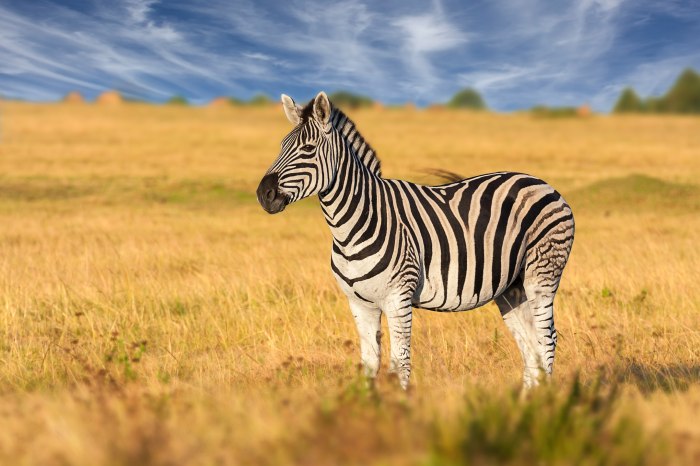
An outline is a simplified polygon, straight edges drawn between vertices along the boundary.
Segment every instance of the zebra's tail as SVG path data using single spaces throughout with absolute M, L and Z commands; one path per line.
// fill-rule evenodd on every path
M 423 173 L 440 178 L 444 180 L 449 183 L 458 182 L 463 180 L 466 178 L 461 175 L 447 170 L 431 168 L 423 170 Z

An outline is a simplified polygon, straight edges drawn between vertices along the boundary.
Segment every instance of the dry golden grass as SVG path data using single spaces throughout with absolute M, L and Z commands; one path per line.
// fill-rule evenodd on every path
M 504 427 L 523 424 L 507 414 L 524 415 L 533 406 L 560 407 L 576 374 L 596 402 L 580 402 L 569 418 L 587 420 L 606 415 L 587 439 L 610 453 L 602 460 L 575 461 L 594 464 L 696 464 L 700 459 L 700 294 L 696 283 L 700 266 L 700 119 L 668 117 L 607 117 L 539 119 L 528 116 L 368 109 L 350 114 L 381 157 L 385 176 L 435 183 L 424 170 L 439 167 L 467 175 L 499 170 L 523 171 L 547 179 L 569 200 L 577 219 L 577 238 L 554 311 L 560 336 L 553 387 L 525 406 L 510 395 L 520 382 L 520 356 L 495 307 L 448 316 L 419 310 L 415 319 L 413 391 L 406 400 L 388 380 L 380 380 L 378 396 L 364 393 L 356 369 L 358 351 L 352 319 L 329 269 L 330 237 L 315 199 L 304 201 L 277 216 L 266 215 L 255 201 L 254 190 L 289 128 L 280 108 L 199 108 L 128 105 L 112 107 L 4 103 L 0 139 L 0 369 L 0 464 L 447 464 L 468 459 L 481 465 L 499 460 L 528 464 L 528 458 L 556 464 L 574 463 L 578 442 L 534 423 L 525 434 L 501 437 Z M 617 386 L 609 411 L 600 415 L 594 381 L 601 380 L 603 396 Z M 502 438 L 523 442 L 514 458 L 503 452 Z M 536 442 L 539 437 L 564 446 L 551 453 Z M 494 450 L 473 450 L 480 434 Z

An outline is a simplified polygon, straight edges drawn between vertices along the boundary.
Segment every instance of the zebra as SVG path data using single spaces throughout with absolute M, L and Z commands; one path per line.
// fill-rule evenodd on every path
M 362 369 L 370 382 L 374 381 L 380 366 L 381 315 L 386 316 L 390 341 L 390 372 L 396 375 L 402 388 L 407 389 L 411 370 L 411 333 L 414 308 L 445 312 L 470 310 L 494 300 L 517 344 L 523 361 L 523 387 L 530 388 L 552 374 L 557 336 L 553 315 L 553 301 L 574 240 L 574 218 L 569 206 L 558 192 L 537 177 L 515 172 L 489 173 L 436 186 L 425 186 L 402 180 L 382 178 L 379 157 L 348 117 L 332 104 L 322 91 L 303 108 L 286 95 L 281 96 L 284 112 L 294 128 L 282 141 L 280 153 L 265 174 L 257 189 L 257 198 L 264 210 L 271 214 L 282 212 L 288 204 L 316 194 L 332 236 L 331 269 L 348 302 L 359 334 Z

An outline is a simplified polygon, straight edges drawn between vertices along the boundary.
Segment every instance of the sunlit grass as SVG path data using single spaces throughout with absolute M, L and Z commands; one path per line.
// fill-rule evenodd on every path
M 424 170 L 437 167 L 468 175 L 505 169 L 523 171 L 549 180 L 571 204 L 577 219 L 577 237 L 556 304 L 555 316 L 560 337 L 553 384 L 522 402 L 516 393 L 522 368 L 518 351 L 493 304 L 475 312 L 447 315 L 418 311 L 415 316 L 413 390 L 406 396 L 395 390 L 393 381 L 381 378 L 376 393 L 366 393 L 357 373 L 358 349 L 352 319 L 329 269 L 330 237 L 315 199 L 305 201 L 273 217 L 257 206 L 253 192 L 289 126 L 279 108 L 218 109 L 4 104 L 0 152 L 0 407 L 4 422 L 0 442 L 0 462 L 39 464 L 336 464 L 442 464 L 510 462 L 515 464 L 550 463 L 613 464 L 693 464 L 698 454 L 700 399 L 700 295 L 696 289 L 700 255 L 696 237 L 700 222 L 700 120 L 691 118 L 631 117 L 543 120 L 524 115 L 489 115 L 445 111 L 363 110 L 351 115 L 379 153 L 386 176 L 435 182 Z

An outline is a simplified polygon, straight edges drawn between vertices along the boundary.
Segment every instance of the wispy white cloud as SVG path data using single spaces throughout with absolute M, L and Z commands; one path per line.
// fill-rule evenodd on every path
M 221 18 L 225 18 L 236 31 L 247 40 L 267 50 L 275 50 L 284 55 L 291 71 L 281 78 L 290 80 L 290 85 L 303 84 L 328 88 L 346 87 L 361 92 L 381 92 L 384 99 L 412 99 L 418 91 L 424 99 L 444 80 L 431 60 L 433 55 L 464 45 L 468 37 L 443 13 L 440 3 L 414 6 L 411 13 L 393 15 L 374 11 L 367 3 L 354 0 L 331 2 L 316 0 L 298 0 L 277 8 L 276 15 L 270 15 L 256 4 L 240 1 L 233 7 L 215 3 L 209 7 Z
M 60 89 L 55 98 L 72 87 L 98 91 L 110 87 L 116 87 L 140 97 L 155 98 L 166 98 L 175 91 L 186 91 L 196 96 L 196 84 L 190 82 L 195 78 L 236 88 L 235 84 L 224 79 L 228 69 L 222 61 L 186 37 L 186 33 L 177 29 L 175 25 L 163 20 L 157 21 L 151 18 L 155 1 L 124 0 L 108 7 L 103 7 L 92 16 L 59 6 L 53 6 L 47 20 L 36 20 L 0 5 L 0 73 L 15 76 L 38 76 L 46 78 L 47 88 Z M 48 93 L 42 88 L 41 97 Z M 9 86 L 4 86 L 7 94 Z
M 486 42 L 496 56 L 502 57 L 500 61 L 487 56 L 473 62 L 475 69 L 457 74 L 461 84 L 477 87 L 485 93 L 488 101 L 497 106 L 506 106 L 520 92 L 520 100 L 530 105 L 541 103 L 560 105 L 576 105 L 592 99 L 585 88 L 573 93 L 571 83 L 588 79 L 590 83 L 599 81 L 606 72 L 606 65 L 599 60 L 614 47 L 619 31 L 620 14 L 625 0 L 586 0 L 558 2 L 554 4 L 541 0 L 500 0 L 496 3 L 499 13 L 498 30 L 493 39 Z
M 244 52 L 242 55 L 247 58 L 250 58 L 256 60 L 268 61 L 272 61 L 273 57 L 269 55 L 257 52 Z
M 165 23 L 158 24 L 149 17 L 153 11 L 153 7 L 158 4 L 161 0 L 124 0 L 124 8 L 128 14 L 123 21 L 132 27 L 124 31 L 132 34 L 134 38 L 138 39 L 146 36 L 157 41 L 168 42 L 180 41 L 183 37 L 171 24 Z M 118 21 L 123 20 L 119 16 Z
M 401 28 L 405 35 L 405 39 L 406 47 L 414 53 L 421 54 L 426 54 L 439 51 L 448 50 L 467 41 L 466 36 L 454 26 L 449 23 L 446 19 L 434 13 L 428 13 L 423 15 L 405 16 L 394 20 L 392 24 Z
M 145 22 L 152 9 L 152 6 L 156 3 L 158 3 L 158 0 L 125 0 L 125 7 L 130 17 L 133 21 L 137 23 L 141 23 Z
M 549 71 L 532 67 L 530 68 L 522 66 L 508 65 L 503 65 L 492 69 L 488 69 L 458 74 L 459 81 L 466 83 L 475 88 L 484 91 L 494 91 L 505 88 L 522 85 L 525 82 L 533 80 L 558 78 L 559 74 L 555 73 L 545 74 Z
M 380 82 L 384 75 L 382 61 L 390 59 L 389 52 L 371 44 L 376 37 L 376 29 L 381 24 L 367 6 L 359 2 L 351 1 L 332 3 L 310 0 L 291 4 L 280 8 L 278 17 L 272 18 L 254 4 L 246 3 L 229 6 L 216 4 L 212 6 L 220 18 L 224 18 L 240 36 L 264 49 L 275 50 L 277 58 L 294 71 L 279 78 L 292 80 L 292 84 L 303 82 L 313 85 L 334 82 L 344 78 L 364 84 Z M 262 57 L 244 53 L 246 57 L 259 59 Z
M 448 51 L 459 46 L 463 46 L 467 41 L 467 35 L 449 21 L 445 16 L 439 4 L 435 4 L 434 8 L 430 11 L 415 15 L 400 16 L 390 23 L 401 30 L 403 51 L 409 68 L 421 81 L 415 80 L 415 90 L 425 93 L 430 93 L 442 79 L 430 59 L 433 53 Z
M 193 35 L 187 27 L 152 17 L 157 1 L 125 0 L 110 7 L 103 6 L 92 16 L 57 6 L 39 16 L 52 20 L 36 20 L 0 4 L 0 71 L 6 76 L 37 76 L 45 78 L 50 87 L 65 91 L 68 85 L 94 90 L 109 86 L 123 87 L 153 97 L 165 97 L 175 89 L 197 92 L 191 82 L 197 79 L 214 84 L 217 89 L 246 92 L 238 82 L 248 79 L 257 82 L 287 78 L 314 85 L 370 85 L 382 88 L 390 81 L 385 72 L 390 53 L 370 44 L 380 24 L 364 4 L 353 2 L 339 3 L 328 6 L 321 3 L 301 2 L 290 8 L 285 18 L 269 19 L 265 12 L 249 3 L 197 5 L 193 13 L 208 17 Z M 207 47 L 232 36 L 241 37 L 258 45 L 274 50 L 275 54 L 236 50 L 212 50 Z M 208 23 L 223 20 L 223 27 L 217 30 Z M 280 77 L 280 67 L 295 70 Z

